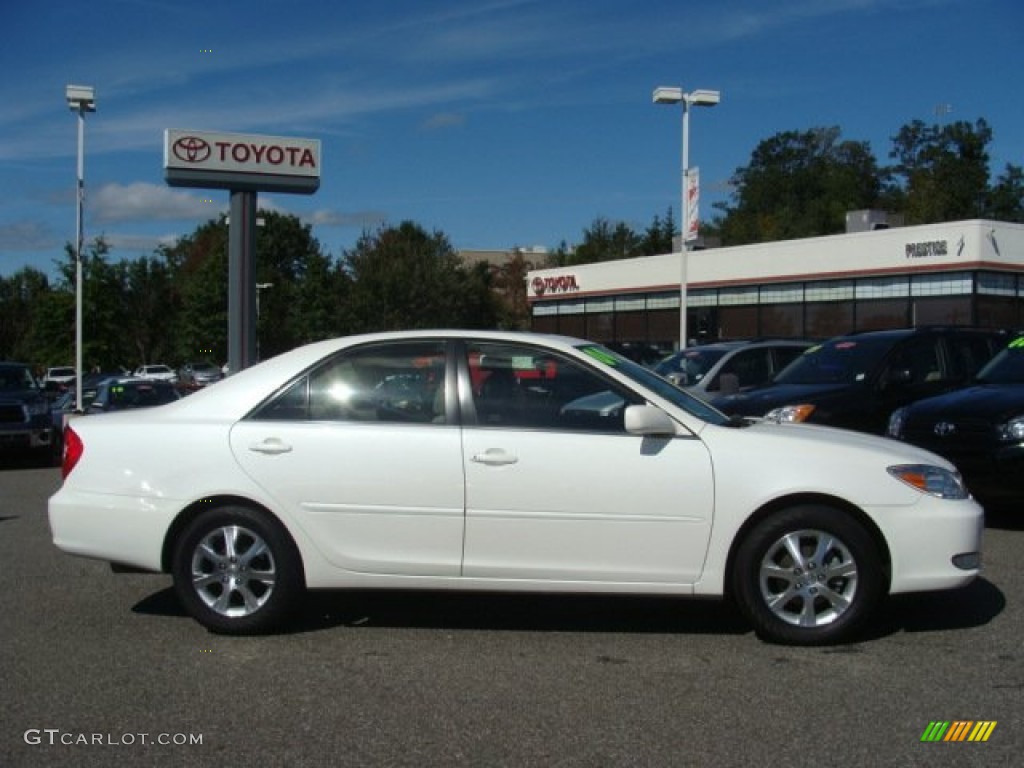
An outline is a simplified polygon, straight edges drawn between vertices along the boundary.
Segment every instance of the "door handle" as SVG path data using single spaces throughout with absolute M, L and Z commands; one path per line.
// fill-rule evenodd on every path
M 269 455 L 274 455 L 286 453 L 291 451 L 293 447 L 276 438 L 267 438 L 260 442 L 251 444 L 248 450 Z
M 471 457 L 472 462 L 493 466 L 510 465 L 518 462 L 518 456 L 506 453 L 503 449 L 492 448 L 480 453 L 476 454 Z

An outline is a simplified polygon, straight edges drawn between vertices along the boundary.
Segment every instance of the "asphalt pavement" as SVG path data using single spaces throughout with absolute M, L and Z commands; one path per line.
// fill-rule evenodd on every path
M 45 500 L 60 484 L 58 469 L 0 468 L 0 767 L 57 766 L 531 766 L 779 766 L 1018 766 L 1024 753 L 1024 516 L 1003 515 L 986 528 L 984 578 L 957 592 L 899 597 L 888 602 L 865 635 L 849 645 L 800 650 L 764 644 L 724 604 L 658 598 L 482 595 L 478 594 L 333 592 L 311 598 L 293 632 L 272 637 L 230 638 L 209 634 L 179 610 L 166 575 L 113 575 L 105 564 L 66 556 L 51 546 Z M 985 742 L 921 740 L 932 722 L 995 722 Z

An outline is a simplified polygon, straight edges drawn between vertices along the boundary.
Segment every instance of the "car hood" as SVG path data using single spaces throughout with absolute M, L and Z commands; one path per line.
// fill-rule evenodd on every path
M 1024 415 L 1024 384 L 980 384 L 916 402 L 909 409 L 912 418 L 928 420 L 932 419 L 955 420 L 962 417 L 1000 421 L 1019 415 Z
M 44 399 L 41 393 L 37 391 L 29 389 L 21 390 L 5 391 L 0 394 L 0 403 L 12 403 L 23 404 L 39 402 Z
M 728 414 L 762 416 L 775 407 L 809 402 L 818 403 L 832 396 L 847 392 L 851 385 L 844 383 L 836 384 L 771 384 L 741 393 L 717 397 L 711 400 L 711 405 Z

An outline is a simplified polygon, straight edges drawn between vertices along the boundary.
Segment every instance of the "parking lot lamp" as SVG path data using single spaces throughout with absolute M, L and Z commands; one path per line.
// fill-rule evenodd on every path
M 689 110 L 691 106 L 713 106 L 719 104 L 721 96 L 719 91 L 699 89 L 687 93 L 678 87 L 657 87 L 653 93 L 653 102 L 659 104 L 683 104 L 682 131 L 681 232 L 680 245 L 681 256 L 680 305 L 680 335 L 679 348 L 684 349 L 687 345 L 687 258 L 688 242 L 696 237 L 695 221 L 691 226 L 687 196 L 689 172 L 688 145 L 689 123 Z
M 90 86 L 66 85 L 66 97 L 69 108 L 78 113 L 77 154 L 76 234 L 75 257 L 76 264 L 75 273 L 76 310 L 75 315 L 75 373 L 76 377 L 75 398 L 75 410 L 82 411 L 82 372 L 83 368 L 82 351 L 82 334 L 83 276 L 82 263 L 83 229 L 84 177 L 84 134 L 85 112 L 96 112 L 94 88 Z

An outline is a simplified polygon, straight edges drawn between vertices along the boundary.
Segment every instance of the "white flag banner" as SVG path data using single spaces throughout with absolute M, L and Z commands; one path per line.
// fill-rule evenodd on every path
M 687 210 L 686 215 L 687 229 L 684 239 L 686 243 L 698 239 L 699 225 L 699 167 L 687 169 L 685 181 L 686 201 Z

